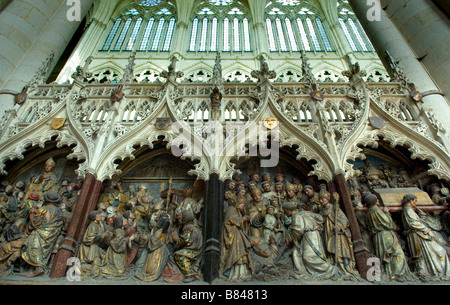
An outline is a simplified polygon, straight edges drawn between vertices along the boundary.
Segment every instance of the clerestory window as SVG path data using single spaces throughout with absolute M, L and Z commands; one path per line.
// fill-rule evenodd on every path
M 212 0 L 203 4 L 196 10 L 192 20 L 191 33 L 189 47 L 189 51 L 196 52 L 214 52 L 218 51 L 229 52 L 252 52 L 251 41 L 251 36 L 249 15 L 246 8 L 237 1 L 229 0 Z
M 365 52 L 370 52 L 374 51 L 373 45 L 371 43 L 359 21 L 355 15 L 352 11 L 350 6 L 347 0 L 338 0 L 338 19 L 341 26 L 347 39 L 352 51 L 356 52 L 360 51 Z
M 148 51 L 152 52 L 159 51 L 170 51 L 176 27 L 177 20 L 175 14 L 175 8 L 170 1 L 164 2 L 161 0 L 144 0 L 138 2 L 137 6 L 119 14 L 116 19 L 100 51 Z
M 269 2 L 266 8 L 266 31 L 268 36 L 269 48 L 270 52 L 289 52 L 287 51 L 296 52 L 302 49 L 306 51 L 325 51 L 330 52 L 334 51 L 332 44 L 328 36 L 326 26 L 319 15 L 306 6 L 302 5 L 301 0 L 279 0 Z

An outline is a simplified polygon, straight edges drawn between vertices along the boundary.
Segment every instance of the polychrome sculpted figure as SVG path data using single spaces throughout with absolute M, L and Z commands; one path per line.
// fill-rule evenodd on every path
M 128 237 L 127 237 L 124 229 L 125 223 L 123 217 L 120 215 L 114 219 L 114 230 L 113 237 L 109 243 L 109 246 L 106 252 L 105 258 L 104 265 L 98 269 L 98 275 L 100 275 L 107 278 L 122 277 L 127 273 L 126 262 L 127 264 L 127 255 L 128 245 L 138 237 L 134 234 Z
M 147 252 L 145 264 L 142 271 L 136 272 L 135 277 L 140 280 L 146 282 L 151 282 L 163 279 L 169 282 L 174 282 L 183 280 L 183 275 L 174 262 L 173 258 L 167 245 L 169 240 L 167 235 L 170 222 L 168 215 L 164 212 L 157 217 L 157 218 L 150 221 L 150 235 L 147 242 Z
M 303 189 L 303 191 L 307 196 L 307 201 L 305 202 L 301 205 L 302 209 L 316 213 L 319 212 L 320 203 L 319 198 L 319 194 L 315 192 L 312 186 L 310 185 L 305 185 Z
M 381 260 L 383 276 L 388 281 L 400 281 L 415 280 L 410 270 L 404 253 L 398 238 L 394 230 L 395 225 L 387 208 L 380 208 L 378 199 L 374 194 L 370 194 L 363 198 L 368 209 L 366 213 L 366 222 L 367 228 L 373 237 L 373 245 L 376 256 Z
M 296 189 L 295 185 L 291 184 L 287 184 L 285 188 L 285 193 L 284 202 L 290 202 L 296 206 L 299 206 L 300 204 L 299 200 L 296 194 Z
M 83 237 L 82 243 L 79 248 L 77 256 L 80 260 L 81 266 L 81 274 L 84 276 L 88 276 L 96 273 L 96 269 L 102 266 L 106 254 L 103 248 L 106 247 L 105 238 L 110 232 L 106 230 L 106 226 L 104 222 L 104 215 L 100 209 L 89 213 L 89 219 L 90 223 Z
M 283 236 L 283 231 L 281 228 L 281 224 L 279 219 L 275 215 L 275 208 L 273 205 L 269 205 L 266 209 L 266 213 L 263 224 L 263 236 L 262 241 L 267 244 L 270 244 L 271 237 L 272 238 L 276 241 L 276 245 L 280 243 Z
M 62 212 L 58 206 L 61 199 L 56 190 L 45 192 L 44 195 L 44 204 L 40 209 L 30 211 L 30 222 L 34 229 L 28 237 L 24 245 L 24 249 L 22 253 L 22 257 L 24 261 L 35 268 L 35 271 L 25 275 L 28 276 L 35 276 L 44 274 L 47 270 L 47 266 L 54 247 L 60 233 L 64 224 Z
M 406 194 L 403 199 L 402 202 L 403 209 L 402 216 L 403 223 L 411 256 L 416 268 L 417 274 L 421 280 L 425 281 L 434 280 L 450 280 L 450 262 L 445 249 L 436 241 L 435 236 L 432 230 L 420 216 L 417 206 L 417 197 L 412 194 Z
M 262 226 L 266 212 L 266 207 L 262 200 L 262 191 L 259 189 L 254 189 L 251 194 L 252 200 L 248 203 L 247 208 L 247 212 L 250 217 L 250 222 L 249 235 L 256 238 L 262 238 L 263 227 Z
M 230 281 L 239 282 L 247 280 L 251 278 L 254 272 L 252 259 L 249 250 L 252 245 L 250 240 L 245 233 L 245 224 L 249 221 L 250 217 L 245 214 L 245 201 L 242 197 L 240 200 L 229 205 L 226 211 L 222 235 L 220 267 L 220 273 Z
M 356 263 L 353 253 L 353 248 L 349 223 L 349 220 L 339 207 L 339 203 L 337 202 L 333 204 L 331 202 L 331 195 L 328 191 L 323 191 L 319 194 L 319 198 L 322 208 L 320 213 L 323 217 L 324 233 L 324 241 L 326 246 L 326 250 L 330 257 L 338 268 L 339 274 L 342 279 L 355 280 L 359 280 L 359 275 L 355 268 Z
M 329 260 L 326 255 L 321 236 L 323 217 L 319 214 L 296 208 L 292 203 L 285 203 L 283 207 L 284 212 L 287 216 L 292 218 L 292 223 L 290 226 L 286 239 L 286 244 L 294 247 L 292 251 L 292 256 L 296 271 L 295 279 L 310 279 L 321 280 L 330 279 L 335 276 L 337 269 Z
M 184 211 L 188 210 L 192 212 L 194 216 L 194 221 L 197 225 L 198 223 L 198 218 L 200 214 L 203 207 L 203 199 L 201 199 L 198 202 L 192 198 L 193 192 L 194 190 L 192 186 L 188 186 L 183 192 L 184 198 L 180 203 L 174 203 L 178 205 L 177 206 L 175 210 L 175 218 L 178 219 L 177 215 L 181 215 Z M 174 226 L 176 229 L 180 229 L 182 226 L 182 224 L 178 223 Z
M 54 171 L 56 164 L 52 157 L 45 162 L 44 167 L 44 171 L 36 178 L 32 182 L 30 186 L 28 191 L 35 191 L 39 193 L 41 201 L 43 199 L 44 193 L 53 190 L 58 190 L 59 189 L 57 178 Z M 26 197 L 29 195 L 27 193 Z
M 176 215 L 183 227 L 180 234 L 176 231 L 172 231 L 172 238 L 175 243 L 175 261 L 185 277 L 184 282 L 191 282 L 197 280 L 201 280 L 202 276 L 200 270 L 200 261 L 203 242 L 203 236 L 202 231 L 195 221 L 194 213 L 189 208 Z

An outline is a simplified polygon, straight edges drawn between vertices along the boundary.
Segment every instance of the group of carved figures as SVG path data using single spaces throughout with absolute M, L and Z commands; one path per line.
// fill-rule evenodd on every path
M 110 185 L 100 197 L 97 209 L 89 215 L 90 223 L 84 235 L 78 254 L 81 264 L 80 271 L 81 275 L 86 277 L 123 278 L 133 278 L 147 282 L 162 280 L 169 282 L 189 282 L 203 279 L 200 269 L 203 241 L 203 235 L 200 218 L 203 205 L 203 199 L 196 200 L 192 198 L 194 188 L 190 185 L 182 191 L 181 200 L 177 200 L 174 196 L 166 195 L 167 199 L 160 198 L 155 201 L 144 184 L 138 186 L 137 191 L 133 185 L 129 186 L 127 191 L 122 190 L 120 183 L 111 181 Z
M 250 174 L 248 185 L 238 180 L 230 181 L 225 192 L 226 206 L 222 239 L 221 260 L 221 275 L 224 279 L 237 282 L 258 279 L 266 280 L 288 278 L 311 280 L 339 279 L 343 280 L 362 281 L 361 275 L 357 272 L 349 220 L 340 208 L 338 194 L 328 192 L 326 183 L 315 186 L 300 183 L 298 178 L 286 183 L 284 174 L 277 174 L 273 183 L 270 174 L 264 174 L 261 182 L 258 174 Z M 412 194 L 405 195 L 402 204 L 401 220 L 404 229 L 401 238 L 399 227 L 394 221 L 388 208 L 382 207 L 376 195 L 368 191 L 354 195 L 353 203 L 361 231 L 371 256 L 379 259 L 383 279 L 387 281 L 444 281 L 450 279 L 450 265 L 448 254 L 447 232 L 450 216 L 447 210 L 441 218 L 438 211 L 432 214 L 424 212 L 417 207 L 417 198 Z M 440 200 L 440 204 L 447 204 L 448 197 Z
M 219 273 L 222 279 L 235 282 L 251 280 L 277 281 L 282 279 L 317 280 L 337 279 L 362 281 L 356 265 L 349 220 L 340 207 L 338 194 L 328 192 L 326 184 L 306 184 L 295 178 L 288 182 L 284 174 L 265 174 L 251 173 L 246 183 L 237 175 L 225 185 Z M 168 188 L 174 192 L 156 199 L 151 196 L 146 185 L 129 185 L 125 191 L 119 182 L 111 180 L 101 193 L 95 210 L 88 215 L 89 223 L 76 253 L 79 263 L 76 270 L 83 278 L 132 279 L 143 281 L 190 282 L 202 279 L 203 228 L 202 223 L 203 198 L 193 199 L 193 185 L 179 191 Z M 64 239 L 80 194 L 82 182 L 73 183 L 66 178 L 59 183 L 54 173 L 55 162 L 50 158 L 45 164 L 42 174 L 31 179 L 28 185 L 21 181 L 11 184 L 3 183 L 0 195 L 1 202 L 0 273 L 7 275 L 17 273 L 23 276 L 33 277 L 46 274 L 51 268 L 52 260 Z M 414 195 L 407 195 L 403 198 L 401 215 L 403 230 L 402 234 L 387 208 L 381 206 L 376 196 L 369 192 L 354 194 L 353 203 L 363 238 L 372 256 L 379 258 L 385 281 L 450 280 L 450 269 L 447 240 L 449 211 L 442 215 L 425 213 L 416 207 L 417 199 Z M 441 204 L 447 204 L 448 198 L 439 199 Z
M 5 181 L 1 183 L 0 202 L 0 227 L 1 231 L 0 240 L 0 274 L 12 274 L 16 267 L 21 271 L 25 270 L 30 272 L 21 272 L 22 276 L 33 277 L 47 273 L 49 265 L 64 238 L 72 217 L 82 185 L 82 181 L 72 182 L 67 178 L 59 182 L 54 172 L 56 162 L 51 158 L 45 162 L 44 169 L 39 176 L 30 178 L 30 184 L 20 181 L 10 184 Z M 19 261 L 20 267 L 16 265 Z
M 204 200 L 192 200 L 193 187 L 188 187 L 182 191 L 182 200 L 177 200 L 175 196 L 168 196 L 171 201 L 160 199 L 156 202 L 148 192 L 146 185 L 141 185 L 137 188 L 131 184 L 125 192 L 122 188 L 120 182 L 111 181 L 101 194 L 96 209 L 88 215 L 89 224 L 78 248 L 77 254 L 80 264 L 76 265 L 76 272 L 86 278 L 125 278 L 130 275 L 142 281 L 154 281 L 160 279 L 176 282 L 181 281 L 188 282 L 201 279 L 200 265 L 203 242 L 199 218 Z M 82 181 L 72 183 L 66 178 L 59 183 L 54 172 L 56 162 L 50 158 L 45 164 L 43 173 L 37 177 L 33 177 L 27 186 L 22 180 L 11 184 L 4 182 L 0 194 L 1 227 L 0 254 L 0 274 L 4 276 L 16 274 L 26 277 L 35 277 L 48 274 L 55 256 L 65 238 L 81 191 Z

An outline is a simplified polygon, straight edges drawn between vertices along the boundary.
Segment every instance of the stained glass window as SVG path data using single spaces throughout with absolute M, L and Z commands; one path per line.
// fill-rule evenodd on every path
M 120 51 L 122 46 L 128 31 L 130 27 L 132 22 L 132 18 L 128 18 L 123 28 L 122 29 L 121 33 L 113 49 L 113 51 Z
M 152 17 L 148 22 L 144 32 L 144 34 L 143 38 L 139 47 L 139 51 L 145 51 L 148 47 L 149 42 L 151 33 L 152 33 L 153 27 L 155 20 L 156 19 Z
M 201 5 L 192 22 L 191 41 L 189 51 L 208 52 L 215 52 L 219 51 L 228 52 L 234 51 L 239 52 L 251 52 L 251 36 L 248 14 L 246 14 L 246 9 L 240 2 L 228 1 L 209 1 L 210 6 Z
M 361 46 L 363 51 L 369 51 L 369 50 L 366 45 L 360 33 L 355 24 L 351 18 L 349 18 L 348 21 L 349 24 L 358 41 Z
M 278 17 L 276 20 L 276 26 L 279 40 L 280 44 L 280 50 L 283 51 L 287 51 L 287 48 L 286 43 L 282 26 L 281 21 Z
M 306 20 L 313 43 L 316 51 L 320 51 L 322 50 L 319 42 L 316 35 L 314 27 L 310 18 L 306 18 Z
M 169 25 L 165 39 L 164 45 L 162 51 L 169 51 L 170 49 L 171 43 L 174 35 L 176 20 L 175 18 L 171 18 L 169 22 Z
M 122 19 L 121 18 L 117 18 L 110 32 L 104 45 L 102 49 L 102 51 L 108 51 L 117 33 L 121 23 Z
M 162 0 L 141 0 L 143 1 L 139 1 L 139 5 L 141 6 L 148 7 L 152 6 L 156 6 L 163 2 Z
M 143 19 L 141 16 L 140 18 L 138 18 L 133 28 L 132 33 L 129 39 L 126 49 L 127 51 L 133 50 L 133 48 L 142 25 Z
M 159 43 L 160 43 L 164 28 L 165 20 L 166 19 L 161 18 L 159 21 L 155 36 L 150 50 L 153 51 L 157 51 L 158 49 Z
M 270 1 L 266 8 L 266 27 L 269 43 L 269 51 L 277 51 L 278 45 L 280 51 L 289 51 L 298 52 L 301 46 L 306 51 L 323 51 L 324 49 L 328 51 L 333 51 L 331 43 L 326 33 L 325 26 L 313 10 L 307 7 L 299 7 L 302 1 L 296 0 L 280 0 L 276 1 Z M 298 16 L 295 20 L 291 17 L 296 15 Z M 300 46 L 297 41 L 302 41 Z
M 316 23 L 319 30 L 320 35 L 325 46 L 325 49 L 330 52 L 333 51 L 332 47 L 325 30 L 323 25 L 320 19 L 318 18 L 316 18 Z
M 213 17 L 212 26 L 211 33 L 212 31 L 211 38 L 211 44 L 210 48 L 213 52 L 217 51 L 217 35 L 218 19 Z
M 175 17 L 169 17 L 174 15 L 169 5 L 173 6 L 172 2 L 167 2 L 160 0 L 146 0 L 142 1 L 136 1 L 139 6 L 130 9 L 117 18 L 101 50 L 108 51 L 112 44 L 118 32 L 120 31 L 119 37 L 117 38 L 111 51 L 119 51 L 123 50 L 130 51 L 134 49 L 138 51 L 147 51 L 150 47 L 150 51 L 169 51 L 173 39 L 177 21 Z M 152 7 L 160 5 L 164 6 L 156 10 L 153 16 L 147 16 L 142 15 L 150 12 L 140 7 Z M 125 15 L 126 20 L 121 29 L 120 27 Z
M 293 51 L 298 51 L 298 48 L 294 33 L 293 31 L 291 22 L 289 18 L 285 18 L 285 24 L 287 29 L 289 41 L 290 41 L 291 49 Z
M 204 18 L 202 21 L 201 37 L 200 42 L 200 51 L 206 51 L 207 36 L 208 24 L 208 18 Z
M 196 45 L 196 41 L 198 29 L 198 25 L 199 21 L 198 18 L 196 18 L 193 20 L 193 24 L 191 34 L 190 48 L 188 49 L 191 51 L 195 51 Z
M 310 46 L 308 38 L 302 22 L 301 18 L 297 18 L 297 23 L 300 33 L 303 47 L 305 51 L 311 51 L 311 46 Z
M 269 38 L 269 47 L 270 51 L 277 51 L 277 48 L 275 42 L 273 30 L 272 26 L 272 22 L 269 18 L 267 19 L 266 20 L 266 25 Z
M 230 36 L 229 38 L 230 32 L 230 22 L 228 18 L 225 18 L 224 21 L 224 32 L 223 30 L 224 36 L 224 40 L 223 51 L 230 51 Z
M 239 24 L 239 19 L 235 18 L 233 20 L 233 33 L 234 47 L 234 51 L 240 51 L 240 41 Z
M 249 29 L 249 23 L 247 18 L 244 18 L 243 21 L 244 39 L 244 51 L 248 52 L 251 51 L 251 45 Z
M 374 50 L 373 46 L 355 15 L 352 11 L 349 5 L 348 1 L 338 0 L 339 21 L 353 51 L 360 51 L 369 52 Z

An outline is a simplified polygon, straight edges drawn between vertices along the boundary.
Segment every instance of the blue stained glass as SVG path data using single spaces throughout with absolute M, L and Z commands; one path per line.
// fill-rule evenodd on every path
M 144 32 L 144 34 L 143 38 L 139 47 L 139 51 L 144 51 L 147 49 L 149 42 L 151 33 L 153 29 L 153 24 L 154 26 L 155 19 L 152 17 L 148 22 Z
M 153 51 L 157 51 L 163 32 L 165 23 L 165 19 L 161 18 L 159 21 L 155 36 L 150 50 Z
M 130 37 L 127 45 L 126 50 L 132 50 L 135 43 L 141 27 L 143 21 L 142 17 L 138 18 L 133 29 L 132 33 Z
M 117 41 L 113 49 L 114 51 L 118 51 L 120 50 L 122 46 L 128 31 L 130 27 L 132 22 L 132 18 L 128 18 Z
M 117 33 L 121 23 L 122 19 L 120 18 L 118 18 L 115 22 L 110 32 L 102 49 L 102 51 L 108 51 L 111 46 L 113 40 Z
M 175 18 L 171 18 L 169 24 L 164 44 L 163 51 L 168 51 L 170 50 L 170 46 L 173 38 L 175 28 L 176 20 Z
M 191 35 L 190 47 L 189 50 L 191 51 L 195 51 L 196 41 L 197 37 L 198 25 L 199 22 L 198 18 L 195 18 L 193 21 L 193 23 Z
M 324 43 L 326 50 L 330 52 L 333 51 L 331 45 L 331 44 L 327 36 L 326 32 L 320 19 L 318 18 L 316 18 L 316 23 L 319 30 L 319 32 L 322 38 L 322 40 Z

